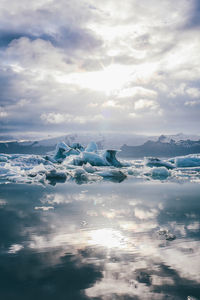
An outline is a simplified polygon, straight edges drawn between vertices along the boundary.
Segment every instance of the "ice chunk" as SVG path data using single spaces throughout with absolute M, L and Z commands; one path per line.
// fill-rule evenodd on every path
M 155 179 L 161 179 L 159 180 L 166 179 L 169 175 L 170 177 L 170 173 L 169 170 L 165 167 L 156 167 L 158 168 L 153 168 L 151 171 L 152 178 Z
M 72 157 L 74 158 L 70 159 L 70 163 L 75 164 L 73 165 L 81 166 L 84 164 L 90 163 L 93 166 L 109 166 L 121 167 L 122 165 L 116 158 L 116 156 L 117 150 L 110 150 L 98 151 L 98 148 L 96 143 L 94 142 L 90 142 L 84 151 L 83 147 L 79 144 L 73 145 L 71 147 L 67 145 L 63 142 L 61 142 L 57 144 L 54 156 L 46 156 L 46 160 L 48 160 L 54 163 L 56 162 L 61 163 L 67 158 L 67 157 L 77 155 L 77 157 Z
M 7 162 L 8 160 L 7 156 L 2 154 L 0 154 L 0 162 Z
M 168 169 L 172 169 L 176 166 L 173 165 L 169 162 L 162 160 L 158 158 L 152 157 L 145 157 L 145 165 L 151 167 L 159 167 L 163 166 L 167 168 Z
M 105 150 L 104 154 L 103 155 L 103 156 L 110 165 L 117 167 L 122 167 L 122 165 L 116 158 L 116 153 L 119 151 L 115 150 Z
M 188 155 L 186 156 L 180 157 L 176 157 L 175 159 L 175 163 L 176 167 L 199 167 L 200 165 L 200 155 Z
M 109 166 L 109 163 L 108 162 L 104 157 L 97 154 L 93 152 L 87 152 L 85 151 L 81 153 L 81 156 L 82 162 L 86 164 L 89 163 L 93 166 Z
M 56 147 L 55 153 L 53 159 L 54 160 L 58 162 L 62 162 L 67 156 L 74 155 L 79 155 L 80 153 L 81 152 L 77 149 L 72 148 L 67 145 L 63 142 L 59 142 Z
M 87 146 L 85 150 L 87 152 L 95 152 L 99 149 L 98 148 L 96 143 L 92 141 L 93 142 L 90 142 Z
M 78 149 L 80 151 L 84 151 L 84 147 L 79 143 L 74 143 L 70 145 L 70 147 L 76 150 Z
M 10 173 L 10 170 L 8 168 L 2 167 L 0 169 L 0 176 L 3 175 Z

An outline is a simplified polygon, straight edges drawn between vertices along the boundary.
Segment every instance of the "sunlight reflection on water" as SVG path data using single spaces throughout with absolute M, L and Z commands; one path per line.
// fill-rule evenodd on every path
M 198 297 L 200 290 L 200 266 L 199 262 L 200 248 L 199 235 L 200 225 L 199 220 L 200 210 L 199 186 L 191 183 L 183 184 L 152 182 L 141 182 L 129 180 L 120 184 L 108 183 L 95 184 L 79 186 L 71 183 L 57 185 L 56 187 L 47 187 L 23 185 L 2 185 L 0 196 L 1 203 L 0 210 L 1 245 L 0 252 L 1 279 L 0 295 L 2 299 L 21 299 L 47 298 L 74 299 L 185 299 L 189 296 Z M 13 287 L 11 292 L 9 285 Z

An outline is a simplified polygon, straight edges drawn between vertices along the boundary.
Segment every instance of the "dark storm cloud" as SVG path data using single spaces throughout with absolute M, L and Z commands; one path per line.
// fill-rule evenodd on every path
M 13 40 L 18 39 L 25 37 L 31 40 L 41 39 L 46 41 L 50 41 L 53 45 L 60 48 L 76 50 L 78 49 L 82 49 L 89 50 L 101 45 L 101 40 L 93 35 L 89 30 L 85 30 L 81 28 L 74 28 L 60 27 L 62 28 L 58 28 L 56 33 L 54 34 L 49 34 L 45 33 L 34 35 L 27 32 L 4 31 L 0 31 L 0 47 L 4 47 L 6 48 Z
M 73 28 L 61 27 L 57 33 L 53 36 L 51 36 L 45 35 L 40 37 L 42 38 L 49 39 L 52 43 L 54 45 L 58 47 L 68 48 L 75 49 L 84 49 L 89 50 L 101 45 L 101 43 L 100 39 L 98 39 L 88 31 L 85 30 L 80 28 Z
M 0 31 L 0 47 L 7 47 L 10 42 L 15 39 L 17 39 L 23 36 L 25 36 L 31 38 L 31 37 L 26 34 L 22 33 L 18 33 L 13 31 Z

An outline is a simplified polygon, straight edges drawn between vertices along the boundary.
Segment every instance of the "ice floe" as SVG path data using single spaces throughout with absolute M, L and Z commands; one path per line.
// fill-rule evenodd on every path
M 150 157 L 140 160 L 118 161 L 117 156 L 118 150 L 112 149 L 100 150 L 95 142 L 91 142 L 85 148 L 79 143 L 68 145 L 63 142 L 59 142 L 56 147 L 55 151 L 51 152 L 44 156 L 40 155 L 20 154 L 0 154 L 0 183 L 16 182 L 19 183 L 32 183 L 51 184 L 62 183 L 66 181 L 74 181 L 79 184 L 104 180 L 108 180 L 116 182 L 120 182 L 127 178 L 135 178 L 143 180 L 178 181 L 187 181 L 200 183 L 200 154 L 190 155 L 168 159 L 162 159 L 154 157 Z
M 162 160 L 158 158 L 152 157 L 146 157 L 145 160 L 145 164 L 150 167 L 161 167 L 163 166 L 167 168 L 168 169 L 173 169 L 175 166 L 171 163 L 167 161 Z
M 189 155 L 181 157 L 176 157 L 174 161 L 177 168 L 178 167 L 200 167 L 200 155 L 196 154 L 197 155 Z

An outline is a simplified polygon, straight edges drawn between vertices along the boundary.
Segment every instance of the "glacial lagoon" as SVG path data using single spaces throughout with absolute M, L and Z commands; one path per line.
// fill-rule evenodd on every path
M 2 183 L 0 189 L 0 299 L 8 300 L 47 299 L 71 300 L 90 299 L 171 299 L 182 300 L 199 299 L 200 291 L 200 186 L 198 182 L 178 181 L 146 180 L 131 176 L 121 182 L 103 181 L 79 183 L 68 181 L 54 185 L 14 183 Z

